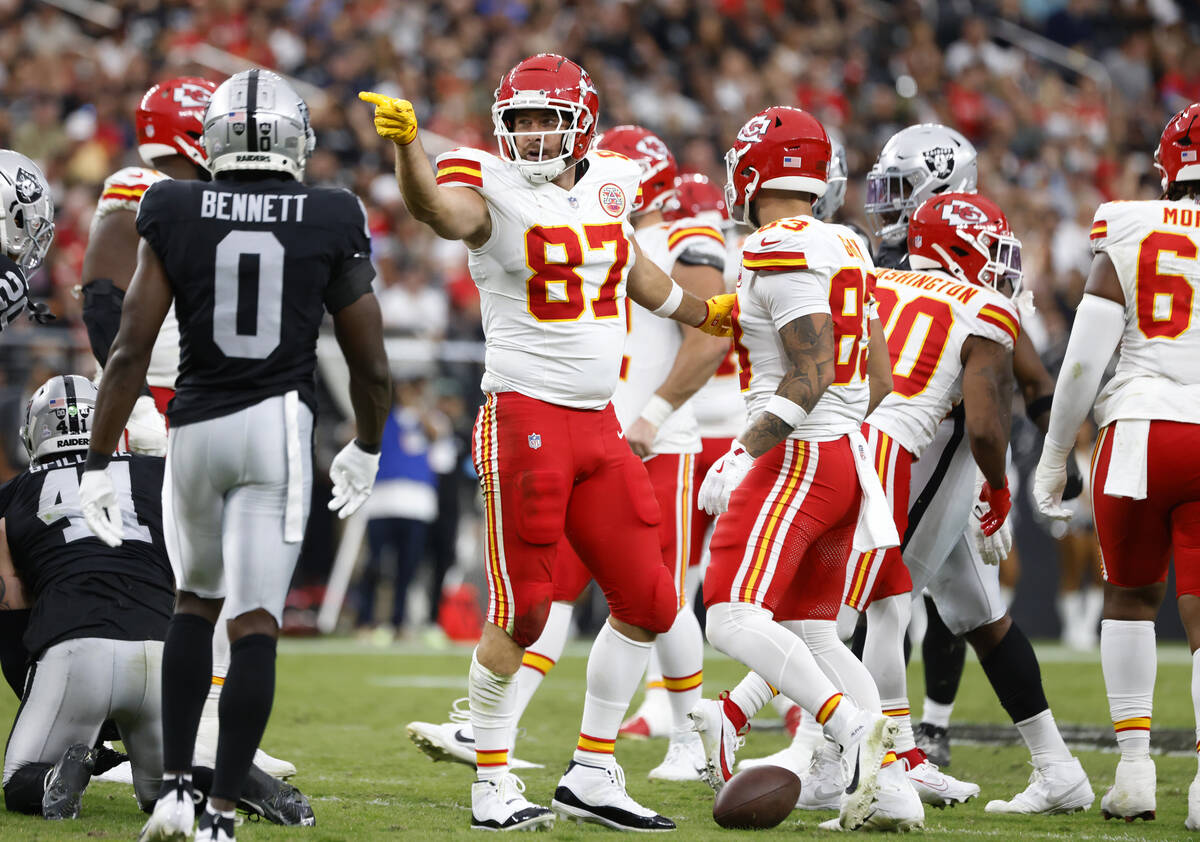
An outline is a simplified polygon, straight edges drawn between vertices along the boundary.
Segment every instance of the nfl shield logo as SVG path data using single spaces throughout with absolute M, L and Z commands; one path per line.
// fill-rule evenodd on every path
M 528 443 L 530 448 L 535 450 L 540 448 L 542 445 L 542 440 L 540 434 L 534 433 L 528 434 Z

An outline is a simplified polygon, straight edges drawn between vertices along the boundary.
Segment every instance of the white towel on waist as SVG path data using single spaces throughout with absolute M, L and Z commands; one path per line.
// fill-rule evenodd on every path
M 1130 498 L 1136 500 L 1146 499 L 1147 493 L 1147 456 L 1150 419 L 1123 419 L 1115 422 L 1112 434 L 1112 445 L 1106 481 L 1103 491 L 1108 496 Z
M 854 551 L 861 552 L 897 546 L 901 543 L 896 528 L 892 510 L 873 466 L 873 454 L 861 432 L 857 431 L 847 434 L 854 457 L 859 482 L 863 495 L 853 541 Z

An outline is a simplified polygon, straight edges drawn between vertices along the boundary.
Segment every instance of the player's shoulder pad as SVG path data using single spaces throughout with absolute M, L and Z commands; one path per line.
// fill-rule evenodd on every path
M 1140 228 L 1155 224 L 1156 220 L 1154 215 L 1157 210 L 1171 203 L 1156 201 L 1112 201 L 1101 204 L 1095 213 L 1089 236 L 1089 240 L 1092 251 L 1097 253 L 1118 242 Z
M 724 254 L 725 242 L 722 233 L 715 227 L 708 223 L 693 217 L 687 217 L 675 221 L 670 224 L 667 235 L 668 247 L 671 251 L 693 247 L 706 249 L 716 247 Z
M 101 217 L 116 210 L 126 210 L 136 212 L 142 195 L 154 184 L 170 178 L 157 170 L 143 167 L 127 167 L 119 170 L 108 177 L 104 182 L 95 215 Z
M 496 172 L 497 165 L 501 163 L 496 156 L 482 150 L 470 147 L 460 147 L 448 151 L 438 156 L 435 162 L 437 173 L 436 178 L 438 185 L 471 187 L 482 190 L 485 182 L 485 173 L 490 175 Z
M 980 289 L 976 314 L 981 327 L 981 335 L 998 342 L 1011 350 L 1014 346 L 1020 333 L 1020 318 L 1017 306 L 1013 300 L 994 290 L 985 287 Z
M 763 226 L 746 238 L 743 248 L 743 268 L 757 272 L 788 272 L 807 269 L 822 262 L 833 246 L 826 240 L 833 235 L 830 229 L 835 227 L 811 218 L 799 217 L 778 220 Z
M 612 216 L 621 216 L 631 207 L 640 203 L 641 195 L 642 170 L 639 164 L 627 156 L 615 151 L 593 148 L 586 154 L 589 168 L 587 179 L 598 181 L 601 202 Z M 620 188 L 625 200 L 622 207 L 621 197 L 608 189 L 614 184 Z
M 164 218 L 169 218 L 175 210 L 187 206 L 185 195 L 191 191 L 204 188 L 207 184 L 196 181 L 183 181 L 167 178 L 151 184 L 143 193 L 136 208 L 138 230 L 143 233 L 145 225 L 152 221 L 158 221 Z
M 27 289 L 27 280 L 24 272 L 20 265 L 14 261 L 7 255 L 0 253 L 0 276 L 6 277 L 12 275 L 16 277 L 19 286 L 23 289 Z

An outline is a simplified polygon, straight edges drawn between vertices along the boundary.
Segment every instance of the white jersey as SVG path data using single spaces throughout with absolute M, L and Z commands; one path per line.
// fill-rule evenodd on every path
M 743 250 L 741 275 L 737 285 L 738 300 L 734 320 L 734 339 L 738 354 L 741 386 L 751 418 L 763 410 L 790 366 L 777 331 L 798 317 L 818 313 L 831 315 L 834 328 L 835 366 L 833 383 L 790 437 L 812 441 L 831 440 L 860 429 L 870 399 L 865 363 L 869 337 L 868 312 L 874 267 L 854 233 L 846 227 L 804 216 L 771 222 L 747 238 Z
M 1092 250 L 1107 254 L 1114 265 L 1125 296 L 1125 327 L 1115 374 L 1100 393 L 1095 406 L 1097 422 L 1102 426 L 1121 419 L 1153 419 L 1200 424 L 1200 279 L 1200 203 L 1192 199 L 1105 203 L 1097 210 L 1091 231 Z
M 690 399 L 694 407 L 702 438 L 734 438 L 744 430 L 746 419 L 746 406 L 742 396 L 739 382 L 736 352 L 731 341 L 730 350 L 708 382 Z M 724 277 L 727 292 L 735 292 L 737 278 L 741 268 L 742 247 L 746 238 L 745 229 L 733 227 L 725 233 L 726 252 Z
M 626 430 L 638 419 L 647 402 L 667 377 L 674 363 L 682 341 L 681 326 L 673 320 L 660 318 L 626 297 L 625 314 L 628 334 L 620 367 L 619 381 L 612 399 L 619 423 Z M 725 254 L 724 241 L 717 230 L 694 219 L 686 218 L 672 223 L 665 222 L 638 229 L 634 234 L 644 257 L 669 274 L 683 254 L 693 262 L 723 263 Z M 695 453 L 701 450 L 700 436 L 692 401 L 689 400 L 670 415 L 658 430 L 652 447 L 655 453 Z
M 625 337 L 624 303 L 628 273 L 634 259 L 629 211 L 638 194 L 641 176 L 639 165 L 617 153 L 595 150 L 587 154 L 588 169 L 570 191 L 551 184 L 532 185 L 513 164 L 481 150 L 458 148 L 437 158 L 439 185 L 474 188 L 486 199 L 493 227 L 489 241 L 469 252 L 468 267 L 480 294 L 485 343 L 485 374 L 480 388 L 487 393 L 512 391 L 559 406 L 600 410 L 608 404 L 617 383 Z
M 1021 326 L 1014 302 L 994 289 L 962 282 L 942 270 L 908 271 L 889 269 L 878 273 L 875 293 L 893 367 L 893 388 L 866 421 L 894 439 L 918 459 L 933 440 L 939 423 L 961 398 L 962 348 L 969 336 L 980 336 L 1013 350 Z
M 101 197 L 93 216 L 91 225 L 93 232 L 100 221 L 114 211 L 129 211 L 136 214 L 142 196 L 151 185 L 160 181 L 168 180 L 168 176 L 151 168 L 126 167 L 111 175 L 104 183 Z M 151 386 L 174 389 L 179 365 L 179 330 L 173 303 L 167 313 L 152 349 L 145 381 Z

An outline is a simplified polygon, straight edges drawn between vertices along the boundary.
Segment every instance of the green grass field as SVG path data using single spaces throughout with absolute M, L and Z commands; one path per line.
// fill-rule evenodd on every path
M 294 761 L 300 771 L 294 782 L 311 797 L 318 822 L 314 829 L 283 829 L 260 823 L 240 827 L 239 839 L 361 840 L 479 838 L 469 830 L 469 786 L 473 774 L 463 765 L 431 762 L 408 741 L 404 725 L 414 718 L 441 722 L 452 700 L 464 694 L 469 650 L 422 651 L 410 648 L 380 649 L 341 640 L 283 642 L 275 707 L 264 745 L 271 753 Z M 953 773 L 981 784 L 981 799 L 947 811 L 927 810 L 927 833 L 945 839 L 1185 839 L 1186 793 L 1197 767 L 1192 757 L 1158 757 L 1158 821 L 1128 825 L 1100 819 L 1098 797 L 1111 781 L 1117 755 L 1095 751 L 1078 752 L 1097 793 L 1097 804 L 1087 813 L 1051 818 L 991 817 L 982 808 L 989 798 L 1007 797 L 1025 786 L 1029 770 L 1024 748 L 958 745 L 953 752 Z M 530 798 L 546 804 L 573 748 L 582 701 L 586 648 L 574 644 L 545 682 L 525 717 L 526 735 L 518 744 L 518 756 L 547 765 L 524 775 Z M 85 795 L 82 819 L 57 825 L 26 816 L 0 813 L 0 840 L 134 839 L 142 821 L 128 787 L 95 782 Z M 633 796 L 676 820 L 682 839 L 718 839 L 732 836 L 711 822 L 711 793 L 705 785 L 650 782 L 644 776 L 662 757 L 664 742 L 620 742 L 617 749 Z M 1067 656 L 1055 647 L 1043 647 L 1043 676 L 1056 719 L 1065 723 L 1106 724 L 1107 708 L 1098 659 Z M 1190 698 L 1190 661 L 1183 648 L 1161 648 L 1154 726 L 1188 729 L 1194 727 Z M 976 662 L 969 662 L 955 716 L 964 723 L 1007 722 Z M 807 839 L 828 836 L 815 828 L 829 813 L 796 814 L 777 829 L 758 833 L 761 838 Z M 734 662 L 712 653 L 706 667 L 707 696 L 731 685 L 743 672 Z M 783 734 L 761 729 L 750 733 L 743 757 L 763 754 L 783 746 Z M 557 838 L 574 839 L 612 832 L 598 827 L 559 823 L 550 833 Z M 914 708 L 919 708 L 921 681 L 918 665 L 910 671 Z M 0 702 L 0 716 L 12 719 L 16 701 L 6 694 Z

